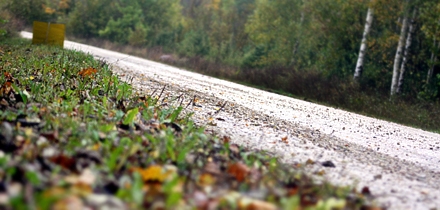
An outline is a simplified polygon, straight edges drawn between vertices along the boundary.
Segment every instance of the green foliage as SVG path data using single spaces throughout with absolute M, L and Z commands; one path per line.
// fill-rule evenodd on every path
M 265 66 L 265 64 L 261 62 L 265 56 L 266 57 L 267 57 L 267 53 L 268 51 L 264 45 L 258 45 L 245 54 L 241 64 L 242 67 L 247 68 L 260 68 Z
M 180 53 L 189 56 L 205 56 L 209 55 L 210 48 L 210 44 L 208 36 L 202 31 L 198 30 L 200 31 L 191 31 L 185 34 L 184 39 L 180 43 L 178 48 Z
M 148 0 L 134 0 L 117 2 L 108 0 L 92 0 L 90 1 L 84 1 L 76 2 L 75 6 L 69 15 L 68 28 L 74 34 L 83 37 L 101 37 L 117 43 L 134 45 L 139 46 L 147 44 L 150 45 L 163 45 L 161 44 L 172 45 L 178 41 L 182 30 L 183 19 L 180 13 L 181 9 L 178 0 L 166 0 L 162 1 Z
M 99 30 L 99 35 L 104 38 L 123 44 L 127 44 L 130 39 L 130 43 L 141 43 L 145 41 L 148 29 L 143 25 L 143 16 L 142 11 L 139 7 L 135 1 L 134 5 L 121 6 L 117 5 L 118 15 L 115 15 L 121 17 L 116 19 L 111 18 L 107 24 L 104 30 Z M 135 39 L 139 38 L 139 40 Z
M 135 45 L 140 46 L 146 44 L 147 40 L 148 30 L 148 28 L 140 22 L 139 22 L 135 25 L 134 30 L 130 29 L 129 31 L 128 40 L 127 40 L 130 45 Z
M 3 28 L 3 25 L 8 22 L 6 21 L 8 20 L 6 20 L 2 18 L 0 18 L 0 38 L 6 35 L 7 34 L 7 30 Z
M 6 0 L 5 3 L 6 4 L 5 9 L 12 13 L 16 18 L 23 20 L 25 24 L 30 25 L 35 21 L 50 21 L 54 19 L 55 18 L 55 14 L 51 13 L 50 10 L 45 10 L 50 8 L 45 7 L 46 0 Z
M 114 7 L 115 5 L 114 1 L 110 0 L 90 0 L 86 1 L 76 1 L 75 6 L 72 11 L 69 15 L 69 19 L 66 28 L 67 32 L 71 33 L 77 36 L 86 38 L 97 37 L 99 36 L 99 31 L 104 29 L 113 15 L 115 14 L 116 10 Z

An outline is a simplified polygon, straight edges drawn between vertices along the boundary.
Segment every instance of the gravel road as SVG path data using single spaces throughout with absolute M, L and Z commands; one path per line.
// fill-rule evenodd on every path
M 151 93 L 155 90 L 160 91 L 166 85 L 164 93 L 173 96 L 183 95 L 189 100 L 197 97 L 197 106 L 189 106 L 187 110 L 194 113 L 194 119 L 198 124 L 207 125 L 207 129 L 219 134 L 230 136 L 232 142 L 257 150 L 266 150 L 275 155 L 279 156 L 281 160 L 289 164 L 309 162 L 305 167 L 308 174 L 325 174 L 314 177 L 340 185 L 353 185 L 359 190 L 367 186 L 372 194 L 372 203 L 391 209 L 440 209 L 440 135 L 425 131 L 356 114 L 341 110 L 287 97 L 187 71 L 170 66 L 127 55 L 69 41 L 65 41 L 65 48 L 79 50 L 89 53 L 112 64 L 115 73 L 131 82 L 140 92 Z M 331 160 L 335 167 L 325 167 L 323 163 Z M 31 38 L 32 33 L 22 32 L 22 37 Z M 226 105 L 218 112 L 222 105 Z

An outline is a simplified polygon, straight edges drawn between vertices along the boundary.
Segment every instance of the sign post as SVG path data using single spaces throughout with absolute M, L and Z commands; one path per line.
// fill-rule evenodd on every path
M 65 29 L 65 25 L 63 24 L 57 24 L 37 21 L 33 21 L 33 34 L 32 43 L 35 44 L 43 44 L 54 45 L 62 47 L 64 46 Z

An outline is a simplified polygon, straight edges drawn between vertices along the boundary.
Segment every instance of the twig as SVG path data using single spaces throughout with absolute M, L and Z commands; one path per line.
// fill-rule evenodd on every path
M 219 108 L 221 109 L 219 109 L 215 112 L 214 113 L 212 116 L 215 116 L 216 115 L 226 106 L 227 102 L 226 102 Z
M 196 98 L 196 96 L 194 96 L 193 100 L 190 100 L 186 107 L 185 106 L 185 110 L 190 104 L 193 104 L 194 107 L 194 101 Z
M 158 89 L 157 88 L 150 94 L 150 95 L 152 98 Z
M 162 96 L 163 93 L 166 87 L 166 86 L 165 84 L 161 91 L 158 97 L 156 102 L 153 104 L 157 105 L 156 104 Z
M 184 100 L 183 93 L 181 94 L 182 98 L 182 99 L 179 105 L 180 106 L 182 106 L 182 104 Z M 179 95 L 179 97 L 180 97 L 180 96 Z
M 162 89 L 160 94 L 159 95 L 158 100 L 161 98 L 164 91 L 166 87 L 166 84 Z

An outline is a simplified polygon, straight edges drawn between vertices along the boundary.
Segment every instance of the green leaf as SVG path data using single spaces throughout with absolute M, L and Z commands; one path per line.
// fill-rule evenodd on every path
M 174 110 L 170 117 L 171 122 L 174 122 L 177 118 L 183 109 L 183 107 L 179 107 L 175 110 Z
M 300 206 L 300 200 L 299 196 L 296 195 L 288 198 L 283 198 L 281 202 L 283 207 L 281 208 L 284 209 L 298 209 Z
M 41 182 L 40 181 L 37 174 L 35 172 L 27 171 L 25 174 L 25 175 L 28 181 L 29 180 L 33 185 L 37 185 Z
M 116 168 L 118 160 L 119 159 L 121 154 L 123 151 L 123 147 L 118 147 L 114 150 L 113 150 L 110 156 L 107 161 L 107 167 L 112 171 Z
M 131 188 L 131 195 L 133 200 L 138 206 L 142 204 L 143 199 L 144 195 L 142 188 L 143 187 L 143 183 L 141 175 L 137 172 L 136 171 L 133 175 L 134 181 L 133 179 L 133 184 Z
M 132 125 L 134 122 L 136 116 L 139 112 L 139 109 L 138 108 L 134 108 L 134 109 L 129 110 L 125 116 L 125 118 L 123 122 L 124 125 Z
M 177 204 L 180 200 L 182 196 L 182 194 L 181 192 L 177 192 L 174 190 L 176 185 L 179 183 L 179 179 L 177 175 L 174 179 L 164 185 L 164 190 L 168 196 L 167 195 L 166 202 L 166 206 L 169 210 L 170 209 Z

